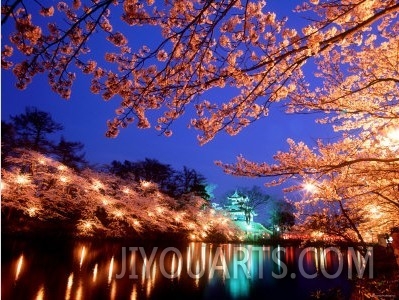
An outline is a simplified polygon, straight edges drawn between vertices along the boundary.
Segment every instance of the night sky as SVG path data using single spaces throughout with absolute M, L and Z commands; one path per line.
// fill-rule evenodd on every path
M 41 75 L 34 78 L 32 84 L 24 91 L 16 90 L 15 85 L 15 78 L 10 71 L 1 71 L 1 112 L 2 120 L 9 120 L 9 116 L 23 113 L 26 106 L 34 106 L 43 111 L 50 113 L 54 120 L 62 124 L 65 129 L 61 132 L 68 141 L 80 141 L 85 145 L 86 159 L 93 164 L 109 163 L 113 160 L 123 161 L 128 160 L 135 161 L 147 158 L 157 159 L 162 163 L 169 164 L 179 171 L 185 166 L 196 170 L 207 178 L 208 182 L 218 185 L 214 192 L 217 200 L 228 191 L 240 186 L 262 185 L 266 179 L 250 179 L 225 175 L 221 169 L 213 164 L 216 159 L 228 163 L 234 163 L 237 155 L 243 154 L 245 158 L 260 162 L 273 162 L 272 156 L 278 151 L 287 149 L 286 139 L 290 137 L 297 141 L 301 140 L 311 145 L 319 138 L 329 138 L 335 135 L 326 126 L 314 124 L 315 115 L 287 115 L 283 113 L 284 109 L 280 103 L 271 107 L 269 116 L 256 122 L 245 129 L 237 136 L 229 136 L 224 133 L 219 134 L 215 139 L 204 146 L 200 146 L 196 138 L 198 131 L 186 128 L 191 117 L 188 113 L 172 125 L 173 135 L 168 138 L 153 129 L 137 129 L 134 124 L 122 130 L 116 139 L 105 138 L 106 120 L 114 118 L 114 111 L 118 106 L 120 101 L 116 99 L 108 102 L 103 101 L 100 95 L 92 95 L 89 90 L 89 82 L 91 77 L 78 72 L 70 100 L 66 101 L 51 91 L 47 83 L 46 75 Z M 264 190 L 274 196 L 282 199 L 283 195 L 281 186 Z M 232 91 L 224 90 L 213 95 L 225 100 Z M 58 140 L 59 136 L 54 135 L 54 139 Z M 7 32 L 2 32 L 3 38 Z M 103 55 L 104 50 L 98 54 Z M 309 72 L 314 71 L 309 68 Z

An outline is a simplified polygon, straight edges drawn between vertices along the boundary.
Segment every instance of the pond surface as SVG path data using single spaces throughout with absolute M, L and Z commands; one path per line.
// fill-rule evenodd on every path
M 2 240 L 2 299 L 172 299 L 312 299 L 311 295 L 331 294 L 333 290 L 348 299 L 351 292 L 351 281 L 347 275 L 360 256 L 354 252 L 332 248 L 307 248 L 230 244 L 214 244 L 195 242 L 177 245 L 145 245 L 141 242 L 121 243 L 106 242 L 102 243 L 82 242 L 55 242 Z

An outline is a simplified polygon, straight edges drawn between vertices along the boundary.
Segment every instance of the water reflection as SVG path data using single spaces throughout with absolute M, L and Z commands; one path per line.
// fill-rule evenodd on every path
M 136 299 L 164 298 L 167 294 L 182 297 L 209 299 L 218 298 L 222 299 L 251 298 L 255 295 L 269 298 L 278 295 L 282 298 L 293 296 L 297 299 L 305 299 L 322 284 L 324 288 L 333 287 L 339 283 L 346 293 L 350 292 L 350 283 L 347 278 L 348 274 L 347 268 L 363 268 L 365 263 L 363 257 L 359 254 L 336 251 L 328 248 L 310 248 L 302 249 L 293 247 L 242 245 L 226 244 L 222 245 L 190 242 L 187 246 L 172 247 L 130 246 L 108 243 L 99 246 L 91 243 L 75 243 L 71 245 L 60 245 L 50 250 L 39 245 L 21 245 L 15 242 L 5 246 L 6 255 L 2 257 L 2 296 L 6 299 Z M 313 281 L 306 278 L 316 278 Z
M 15 281 L 17 281 L 19 276 L 20 275 L 23 263 L 23 255 L 21 255 L 18 260 L 17 266 L 16 268 Z

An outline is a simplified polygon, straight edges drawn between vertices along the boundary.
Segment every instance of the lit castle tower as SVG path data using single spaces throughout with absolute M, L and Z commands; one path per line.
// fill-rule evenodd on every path
M 248 196 L 240 195 L 236 189 L 233 195 L 227 197 L 227 204 L 223 207 L 225 212 L 234 222 L 242 231 L 246 233 L 246 240 L 255 240 L 261 238 L 270 238 L 272 232 L 264 227 L 262 224 L 253 221 L 254 216 L 257 216 L 252 207 L 251 202 Z
M 224 206 L 224 208 L 228 213 L 233 221 L 245 221 L 248 225 L 253 221 L 253 217 L 257 215 L 253 210 L 249 203 L 250 198 L 249 200 L 248 196 L 242 196 L 238 194 L 237 189 L 232 196 L 227 197 L 228 203 L 228 204 Z

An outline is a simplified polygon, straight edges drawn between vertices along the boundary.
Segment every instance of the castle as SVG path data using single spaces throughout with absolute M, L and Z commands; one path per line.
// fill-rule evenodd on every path
M 233 195 L 227 197 L 228 203 L 224 207 L 225 211 L 227 211 L 231 219 L 235 221 L 245 221 L 249 226 L 252 221 L 253 221 L 253 217 L 258 215 L 253 211 L 253 210 L 249 203 L 250 199 L 246 196 L 242 196 L 238 194 L 237 190 L 236 190 Z

